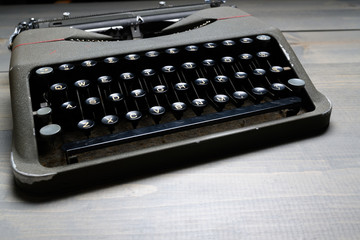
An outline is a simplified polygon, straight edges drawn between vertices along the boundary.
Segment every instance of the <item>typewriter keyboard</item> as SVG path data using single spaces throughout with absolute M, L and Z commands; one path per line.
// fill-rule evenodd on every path
M 30 73 L 30 90 L 34 115 L 35 131 L 41 164 L 50 167 L 75 163 L 101 156 L 111 155 L 113 151 L 126 152 L 157 141 L 161 144 L 168 142 L 161 137 L 187 135 L 194 137 L 202 134 L 198 130 L 207 127 L 206 132 L 215 131 L 218 125 L 226 128 L 231 126 L 240 127 L 295 115 L 313 109 L 304 88 L 304 81 L 298 78 L 285 54 L 275 39 L 268 35 L 253 36 L 182 46 L 175 46 L 170 48 L 124 54 L 95 59 L 86 59 L 75 62 L 67 62 L 36 68 Z

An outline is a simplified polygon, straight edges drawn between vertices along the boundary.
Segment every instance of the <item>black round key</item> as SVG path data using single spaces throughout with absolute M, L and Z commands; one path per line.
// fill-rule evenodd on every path
M 104 59 L 103 62 L 108 65 L 112 65 L 118 63 L 119 61 L 120 60 L 116 57 L 108 57 Z
M 141 70 L 143 71 L 141 72 L 143 76 L 148 77 L 154 76 L 156 73 L 157 72 L 153 69 L 143 69 L 145 70 Z
M 185 110 L 187 109 L 187 105 L 183 102 L 175 102 L 171 104 L 171 108 L 175 117 L 178 120 L 182 118 L 180 117 L 182 117 Z
M 74 83 L 74 86 L 78 89 L 87 89 L 90 85 L 90 81 L 86 79 L 81 79 L 83 80 L 79 80 Z
M 235 62 L 234 58 L 229 56 L 224 56 L 226 57 L 222 57 L 221 60 L 222 63 L 231 64 L 233 64 Z
M 116 124 L 118 123 L 119 119 L 116 115 L 107 115 L 105 116 L 101 119 L 101 123 L 107 127 L 111 133 L 112 133 Z
M 97 65 L 97 61 L 93 60 L 85 60 L 87 61 L 83 61 L 81 64 L 82 67 L 87 68 L 92 68 L 96 66 Z
M 229 56 L 225 56 L 221 58 L 221 63 L 222 61 L 225 72 L 227 72 L 231 73 L 235 71 L 235 69 L 233 67 L 235 63 L 235 59 L 233 57 Z
M 252 38 L 244 37 L 245 38 L 241 38 L 239 41 L 244 44 L 249 44 L 253 43 L 253 39 Z
M 217 47 L 217 44 L 212 42 L 207 42 L 209 43 L 204 43 L 203 46 L 207 49 L 212 49 Z
M 253 72 L 253 74 L 256 76 L 265 76 L 266 72 L 264 69 L 256 68 L 258 69 L 254 69 Z
M 153 86 L 153 91 L 156 95 L 159 102 L 162 104 L 168 105 L 167 101 L 166 100 L 166 94 L 168 90 L 168 87 L 164 85 L 158 85 L 154 87 Z
M 153 88 L 153 92 L 156 94 L 163 94 L 167 92 L 168 88 L 164 85 L 158 85 Z
M 247 79 L 248 75 L 246 72 L 235 72 L 234 75 L 235 78 L 240 80 L 244 80 Z
M 239 59 L 243 61 L 248 61 L 252 59 L 254 57 L 250 54 L 248 53 L 244 53 L 239 55 Z
M 257 80 L 257 84 L 258 82 L 260 86 L 263 85 L 265 79 L 266 73 L 266 71 L 265 70 L 260 68 L 255 68 L 257 69 L 254 69 L 252 73 L 253 73 L 254 79 L 255 80 Z
M 141 72 L 141 73 L 144 77 L 146 80 L 147 81 L 151 83 L 152 84 L 157 84 L 155 83 L 157 79 L 156 78 L 156 71 L 153 69 L 143 69 Z
M 217 107 L 217 111 L 221 111 L 225 106 L 227 102 L 228 104 L 229 98 L 227 95 L 223 94 L 216 94 L 213 98 L 214 102 L 215 102 Z
M 57 83 L 50 86 L 51 93 L 50 91 L 50 100 L 53 105 L 58 105 L 65 101 L 66 100 L 67 90 L 67 85 L 64 83 Z
M 202 65 L 206 68 L 204 69 L 207 77 L 211 79 L 216 75 L 218 74 L 215 69 L 214 66 L 216 65 L 216 61 L 212 59 L 206 59 L 202 61 Z
M 197 78 L 194 82 L 196 86 L 204 87 L 208 85 L 209 84 L 209 80 L 206 78 Z
M 183 69 L 190 70 L 195 69 L 197 65 L 193 62 L 186 62 L 181 65 L 181 66 Z
M 99 86 L 102 87 L 108 87 L 109 85 L 112 81 L 112 77 L 110 76 L 100 76 L 97 80 Z
M 63 64 L 58 67 L 59 70 L 65 72 L 70 72 L 75 69 L 75 68 L 74 64 L 68 63 L 64 64 Z
M 262 87 L 256 87 L 252 89 L 252 93 L 253 93 L 256 99 L 257 102 L 258 100 L 258 102 L 262 100 L 268 92 L 268 90 Z
M 191 105 L 192 103 L 193 109 L 196 115 L 200 116 L 202 114 L 203 110 L 207 105 L 207 101 L 205 99 L 200 98 L 192 100 Z
M 126 59 L 124 60 L 131 61 L 136 61 L 140 59 L 140 55 L 136 54 L 129 54 L 124 57 Z
M 165 50 L 166 53 L 172 55 L 178 54 L 180 51 L 178 48 L 169 48 Z
M 101 103 L 100 98 L 96 97 L 90 97 L 85 100 L 85 101 L 87 108 L 90 112 L 94 113 L 99 110 Z
M 285 85 L 281 83 L 272 83 L 270 87 L 272 92 L 277 96 L 280 97 L 286 96 L 284 95 L 287 93 L 287 89 Z
M 62 113 L 60 117 L 61 124 L 65 126 L 73 126 L 74 122 L 73 120 L 76 119 L 78 119 L 79 115 L 80 115 L 78 106 L 77 102 L 73 101 L 68 101 L 63 103 L 62 103 L 60 107 Z
M 50 88 L 51 91 L 58 92 L 63 92 L 67 89 L 67 85 L 64 83 L 55 83 L 57 84 L 53 84 Z
M 226 76 L 222 75 L 219 75 L 215 77 L 214 80 L 216 83 L 227 83 L 229 80 L 230 79 Z
M 64 102 L 61 106 L 61 109 L 65 112 L 71 112 L 77 109 L 77 103 L 73 101 L 66 101 L 68 102 Z
M 222 45 L 228 47 L 234 46 L 236 44 L 235 41 L 231 40 L 224 40 L 223 42 L 222 40 Z
M 236 91 L 233 93 L 233 97 L 240 100 L 244 100 L 248 98 L 248 94 L 244 91 Z
M 84 132 L 87 137 L 89 137 L 92 129 L 94 128 L 95 124 L 95 122 L 93 120 L 89 119 L 85 119 L 80 121 L 79 121 L 77 125 L 78 129 L 79 129 L 83 132 Z
M 149 109 L 149 113 L 150 113 L 153 119 L 156 124 L 160 124 L 159 123 L 162 117 L 165 113 L 165 108 L 161 106 L 154 106 Z
M 167 66 L 162 67 L 162 72 L 167 73 L 171 73 L 175 72 L 176 68 L 174 66 L 170 65 L 165 65 Z
M 130 95 L 133 97 L 137 106 L 137 110 L 143 110 L 148 108 L 146 102 L 145 95 L 146 97 L 146 91 L 142 89 L 136 89 L 132 91 L 131 91 Z
M 133 80 L 135 76 L 134 75 L 134 74 L 130 72 L 127 72 L 120 74 L 120 79 L 124 81 L 125 82 Z
M 130 93 L 132 97 L 137 98 L 141 98 L 145 96 L 146 94 L 146 92 L 142 89 L 136 89 L 132 91 L 130 92 L 132 93 Z
M 271 66 L 270 69 L 271 72 L 274 73 L 280 73 L 284 71 L 284 69 L 280 66 Z
M 232 95 L 235 102 L 236 107 L 237 106 L 241 106 L 248 97 L 248 94 L 244 91 L 234 91 Z
M 216 63 L 215 60 L 211 59 L 206 59 L 202 61 L 202 65 L 206 67 L 211 67 L 215 66 Z
M 159 56 L 161 54 L 157 51 L 149 51 L 145 53 L 145 56 L 149 58 L 155 58 Z
M 270 53 L 265 51 L 259 51 L 261 52 L 257 52 L 256 55 L 258 58 L 269 58 L 270 57 Z
M 113 93 L 109 95 L 108 98 L 109 101 L 115 103 L 115 104 L 123 101 L 124 97 L 123 94 L 119 93 Z
M 199 48 L 197 47 L 199 46 L 193 45 L 189 45 L 185 47 L 185 50 L 188 52 L 197 52 Z
M 127 112 L 125 116 L 127 120 L 129 120 L 132 124 L 133 128 L 136 128 L 140 119 L 142 118 L 142 113 L 139 111 L 133 110 L 135 111 L 131 111 Z
M 175 90 L 180 91 L 185 91 L 189 89 L 189 84 L 188 84 L 184 82 L 178 82 L 180 83 L 176 83 L 174 86 Z

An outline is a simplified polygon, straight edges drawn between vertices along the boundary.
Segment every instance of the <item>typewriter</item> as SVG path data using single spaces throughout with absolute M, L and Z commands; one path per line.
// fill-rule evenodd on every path
M 328 127 L 332 104 L 326 97 L 317 91 L 281 32 L 236 7 L 221 6 L 220 2 L 213 1 L 208 3 L 174 7 L 163 4 L 154 9 L 77 17 L 71 18 L 67 12 L 62 18 L 47 20 L 32 19 L 19 25 L 11 39 L 10 83 L 13 115 L 13 141 L 11 161 L 16 181 L 22 187 L 33 190 L 54 189 L 55 186 L 64 188 L 99 181 L 104 178 L 116 177 L 129 171 L 140 171 L 156 164 L 160 165 L 178 161 L 209 157 L 218 152 L 230 152 L 242 150 L 254 146 L 311 132 Z

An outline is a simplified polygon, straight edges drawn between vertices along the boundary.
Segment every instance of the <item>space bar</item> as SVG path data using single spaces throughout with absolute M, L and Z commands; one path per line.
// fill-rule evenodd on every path
M 180 131 L 212 124 L 256 115 L 293 107 L 299 105 L 301 102 L 301 98 L 297 97 L 291 97 L 264 103 L 234 109 L 223 111 L 181 120 L 131 130 L 102 136 L 83 140 L 66 143 L 62 146 L 62 150 L 65 152 L 66 156 L 74 155 L 75 154 L 107 147 L 152 137 L 159 136 Z

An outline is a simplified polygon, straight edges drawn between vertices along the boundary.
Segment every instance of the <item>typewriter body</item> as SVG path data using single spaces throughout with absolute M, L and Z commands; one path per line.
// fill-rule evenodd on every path
M 21 32 L 13 39 L 10 78 L 13 118 L 13 144 L 11 158 L 14 174 L 18 184 L 29 189 L 51 189 L 96 182 L 103 178 L 115 177 L 130 171 L 139 171 L 158 164 L 209 157 L 218 152 L 225 153 L 294 136 L 328 127 L 331 109 L 330 101 L 316 90 L 291 48 L 279 30 L 268 26 L 251 15 L 236 8 L 223 6 L 197 10 L 176 23 L 167 20 L 165 25 L 153 24 L 160 29 L 141 31 L 143 21 L 157 11 L 151 10 L 130 14 L 139 24 L 129 24 L 132 37 L 116 37 L 68 26 L 39 28 Z M 175 8 L 161 8 L 161 14 L 173 13 Z

